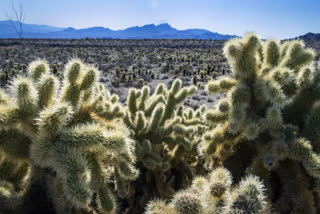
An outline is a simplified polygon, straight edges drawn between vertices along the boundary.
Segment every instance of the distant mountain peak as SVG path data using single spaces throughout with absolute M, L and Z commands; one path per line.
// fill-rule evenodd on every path
M 160 25 L 159 23 L 156 27 L 158 28 L 167 29 L 176 29 L 174 28 L 170 25 L 167 23 L 162 23 Z
M 76 29 L 72 27 L 69 27 L 64 29 L 65 32 L 72 31 L 76 31 Z
M 160 23 L 162 24 L 158 24 L 157 27 L 164 27 L 173 28 L 170 24 L 166 23 Z
M 297 38 L 297 39 L 308 40 L 320 40 L 320 33 L 314 33 L 310 32 L 308 33 L 307 33 L 298 37 Z

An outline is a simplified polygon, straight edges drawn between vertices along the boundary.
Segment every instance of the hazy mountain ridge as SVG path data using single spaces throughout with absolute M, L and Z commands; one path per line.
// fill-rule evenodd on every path
M 320 40 L 320 33 L 313 33 L 309 32 L 309 33 L 302 35 L 298 37 L 297 38 L 297 39 L 308 40 Z
M 80 29 L 70 28 L 62 28 L 43 25 L 23 24 L 23 38 L 49 38 L 66 39 L 95 38 L 103 38 L 126 39 L 208 39 L 227 40 L 231 38 L 238 37 L 234 35 L 225 35 L 203 29 L 195 29 L 179 30 L 166 23 L 157 25 L 152 24 L 141 26 L 130 27 L 123 30 L 112 30 L 108 28 L 100 27 L 93 27 Z M 0 21 L 0 38 L 17 38 L 17 35 L 10 21 Z M 15 22 L 16 26 L 19 23 Z

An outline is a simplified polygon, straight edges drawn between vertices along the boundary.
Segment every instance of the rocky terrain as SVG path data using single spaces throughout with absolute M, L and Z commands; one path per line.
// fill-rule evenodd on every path
M 222 52 L 222 47 L 225 41 L 205 40 L 97 40 L 89 39 L 87 40 L 23 40 L 21 52 L 21 69 L 20 73 L 26 72 L 27 65 L 32 61 L 38 58 L 46 59 L 52 67 L 53 71 L 61 77 L 63 76 L 63 71 L 65 63 L 72 57 L 77 57 L 81 59 L 86 63 L 93 64 L 97 66 L 101 72 L 101 81 L 109 88 L 111 92 L 118 94 L 121 98 L 122 103 L 126 99 L 129 88 L 134 87 L 140 88 L 144 85 L 148 85 L 153 89 L 158 83 L 162 82 L 169 85 L 174 79 L 178 78 L 182 79 L 185 86 L 195 84 L 199 89 L 197 93 L 185 102 L 186 104 L 195 108 L 204 103 L 210 104 L 214 102 L 213 97 L 207 97 L 204 88 L 206 82 L 219 76 L 231 73 Z M 1 59 L 0 71 L 2 80 L 2 84 L 7 84 L 15 75 L 19 73 L 19 45 L 17 40 L 0 40 L 0 55 Z

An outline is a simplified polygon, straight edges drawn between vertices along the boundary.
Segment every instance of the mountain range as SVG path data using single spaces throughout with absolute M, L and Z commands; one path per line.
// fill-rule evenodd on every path
M 151 24 L 140 26 L 130 27 L 123 30 L 112 30 L 108 28 L 100 27 L 95 27 L 80 29 L 70 28 L 62 28 L 44 25 L 27 24 L 23 23 L 23 31 L 22 38 L 37 38 L 60 39 L 70 39 L 93 38 L 101 38 L 124 39 L 204 39 L 227 40 L 238 36 L 233 35 L 226 35 L 213 32 L 203 29 L 195 29 L 179 30 L 173 27 L 166 23 L 157 25 Z M 14 29 L 13 24 L 18 26 L 19 22 L 4 21 L 0 21 L 0 38 L 17 38 L 17 34 Z
M 297 37 L 297 39 L 308 40 L 320 40 L 320 33 L 312 33 L 310 32 L 306 34 L 301 36 Z

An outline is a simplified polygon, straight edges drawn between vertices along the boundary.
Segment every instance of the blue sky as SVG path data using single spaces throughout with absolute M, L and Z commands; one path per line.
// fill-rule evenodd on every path
M 112 29 L 123 29 L 127 27 L 136 26 L 153 23 L 157 24 L 166 22 L 178 29 L 197 28 L 202 28 L 221 33 L 242 35 L 246 32 L 256 32 L 266 38 L 280 38 L 278 39 L 293 37 L 309 32 L 313 32 L 320 33 L 320 0 L 20 0 L 26 13 L 26 22 L 34 24 L 44 24 L 62 27 L 69 27 L 82 28 L 96 26 L 108 27 Z M 17 2 L 19 0 L 0 0 L 0 20 L 6 20 L 6 11 L 10 10 L 12 1 Z

